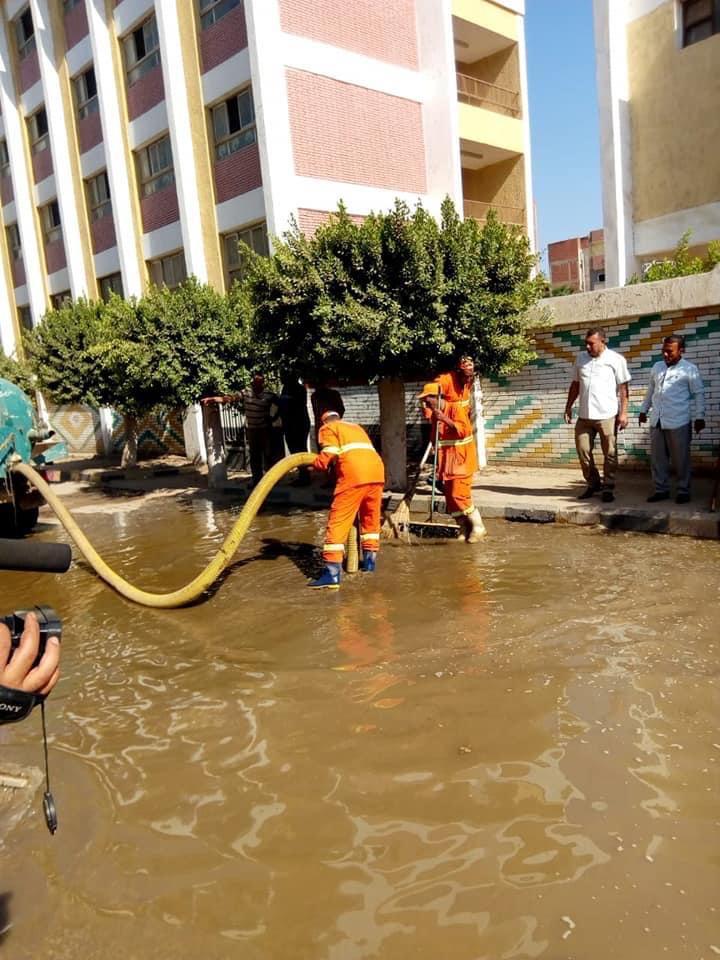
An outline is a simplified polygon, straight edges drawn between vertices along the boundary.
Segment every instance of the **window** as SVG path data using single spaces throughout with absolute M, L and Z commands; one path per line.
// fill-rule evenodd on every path
M 74 83 L 75 97 L 78 111 L 78 115 L 81 119 L 97 112 L 99 108 L 95 72 L 92 66 L 75 78 Z
M 173 185 L 175 181 L 172 151 L 169 136 L 166 136 L 140 151 L 138 155 L 138 173 L 141 185 L 142 196 L 147 196 Z
M 22 249 L 19 230 L 16 222 L 6 227 L 6 233 L 8 249 L 12 260 L 19 260 L 22 256 Z
M 124 43 L 128 85 L 132 85 L 152 69 L 160 64 L 159 39 L 155 16 L 153 15 L 125 38 Z
M 243 276 L 243 270 L 238 247 L 238 242 L 243 241 L 256 253 L 262 256 L 269 256 L 269 250 L 266 222 L 263 222 L 227 235 L 223 239 L 223 243 L 228 281 L 228 287 L 236 280 L 241 280 Z
M 86 190 L 89 214 L 91 221 L 95 221 L 112 214 L 112 207 L 108 180 L 106 170 L 102 172 L 86 181 Z
M 108 301 L 112 292 L 123 298 L 124 294 L 121 273 L 115 273 L 98 279 L 98 282 L 101 296 L 104 301 Z
M 27 121 L 31 152 L 34 155 L 46 150 L 49 146 L 47 114 L 45 108 L 43 107 L 30 117 Z
M 17 310 L 18 320 L 21 327 L 28 330 L 32 330 L 33 327 L 31 309 L 29 305 L 19 306 Z
M 31 12 L 29 6 L 15 19 L 15 26 L 17 46 L 19 58 L 21 61 L 36 49 L 36 43 L 34 33 L 34 27 Z
M 201 27 L 204 30 L 222 18 L 232 9 L 239 5 L 240 0 L 199 0 Z
M 147 263 L 151 282 L 157 286 L 166 286 L 170 289 L 177 287 L 186 279 L 187 275 L 184 254 L 183 250 Z
M 50 301 L 52 309 L 59 310 L 72 303 L 72 296 L 70 290 L 66 290 L 50 296 Z
M 212 108 L 212 114 L 214 133 L 216 159 L 221 159 L 235 152 L 245 146 L 256 142 L 256 134 L 254 108 L 251 91 L 249 87 Z
M 686 47 L 720 32 L 720 0 L 683 0 L 682 5 L 683 31 L 683 46 Z
M 4 139 L 0 139 L 0 176 L 7 176 L 10 172 L 10 160 L 6 142 Z
M 59 206 L 57 200 L 55 200 L 40 208 L 40 214 L 44 241 L 46 245 L 54 242 L 62 238 L 62 233 Z

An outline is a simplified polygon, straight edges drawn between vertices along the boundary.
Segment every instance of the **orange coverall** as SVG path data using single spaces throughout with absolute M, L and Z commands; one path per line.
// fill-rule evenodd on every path
M 437 475 L 442 482 L 446 500 L 447 511 L 456 517 L 470 515 L 475 509 L 472 498 L 472 476 L 478 468 L 475 440 L 469 414 L 469 405 L 462 400 L 454 402 L 445 402 L 441 411 L 453 421 L 452 426 L 439 421 L 439 441 Z
M 461 403 L 469 411 L 471 403 L 472 382 L 461 382 L 459 375 L 454 371 L 441 374 L 434 378 L 434 382 L 440 384 L 440 386 L 444 401 L 451 403 Z M 429 410 L 424 408 L 423 413 L 426 419 L 430 419 L 431 413 Z
M 381 503 L 385 477 L 383 463 L 364 429 L 359 425 L 334 419 L 321 426 L 318 437 L 320 452 L 313 464 L 314 469 L 327 470 L 331 463 L 335 463 L 336 481 L 334 496 L 329 514 L 322 557 L 330 563 L 342 563 L 346 541 L 356 515 L 359 514 L 361 546 L 364 552 L 379 550 L 381 517 Z

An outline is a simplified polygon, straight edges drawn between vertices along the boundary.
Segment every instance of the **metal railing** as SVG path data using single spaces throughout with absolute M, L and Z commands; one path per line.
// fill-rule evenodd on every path
M 526 227 L 526 212 L 524 208 L 470 200 L 466 199 L 463 203 L 465 217 L 474 219 L 480 222 L 484 222 L 487 218 L 488 212 L 492 208 L 497 214 L 499 219 L 505 223 L 521 225 Z
M 461 102 L 476 106 L 486 107 L 496 112 L 517 118 L 521 116 L 520 103 L 520 97 L 518 92 L 459 73 L 456 74 L 457 80 L 458 97 Z

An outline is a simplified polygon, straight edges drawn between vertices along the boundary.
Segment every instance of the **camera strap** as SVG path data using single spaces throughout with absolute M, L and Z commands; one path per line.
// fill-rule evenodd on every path
M 44 700 L 43 696 L 38 695 L 0 685 L 0 724 L 13 723 L 22 720 L 29 715 L 33 708 Z

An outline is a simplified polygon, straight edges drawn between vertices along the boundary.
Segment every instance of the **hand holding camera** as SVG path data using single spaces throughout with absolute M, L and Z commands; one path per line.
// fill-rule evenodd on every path
M 61 626 L 56 614 L 48 607 L 30 611 L 19 611 L 0 619 L 0 722 L 12 722 L 22 719 L 36 703 L 35 696 L 46 696 L 56 684 L 59 674 L 60 642 Z M 17 697 L 15 693 L 23 693 L 26 697 Z

